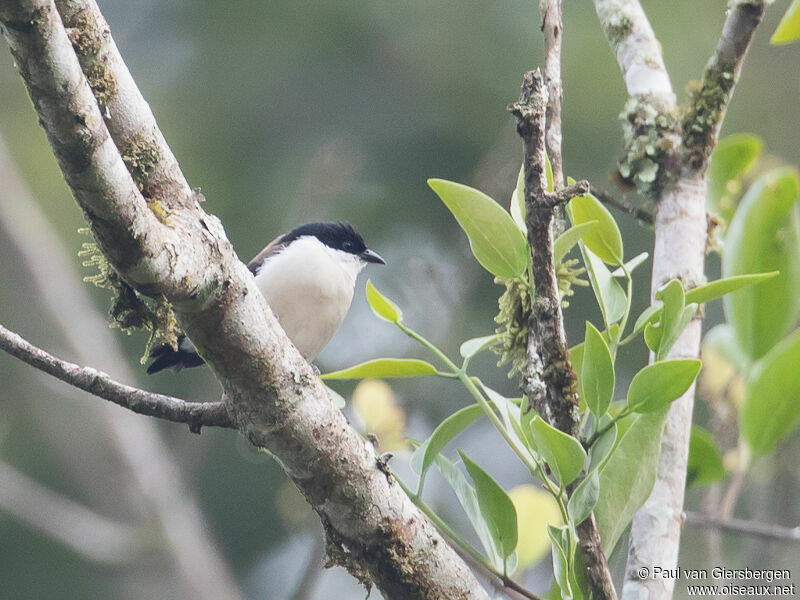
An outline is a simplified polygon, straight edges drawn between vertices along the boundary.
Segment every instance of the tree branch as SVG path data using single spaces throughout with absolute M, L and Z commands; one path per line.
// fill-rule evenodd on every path
M 244 265 L 238 259 L 218 220 L 202 211 L 198 203 L 178 201 L 164 208 L 146 200 L 148 191 L 137 169 L 159 153 L 151 145 L 142 144 L 126 166 L 113 144 L 102 115 L 51 0 L 7 0 L 0 4 L 0 23 L 65 177 L 88 220 L 101 249 L 122 278 L 140 292 L 151 296 L 162 294 L 173 304 L 179 322 L 220 381 L 231 420 L 254 445 L 269 448 L 320 516 L 325 527 L 330 557 L 363 581 L 373 580 L 386 598 L 488 598 L 472 573 L 408 499 L 398 485 L 379 468 L 373 450 L 358 436 L 331 402 L 319 378 L 287 339 Z M 126 119 L 124 104 L 112 118 Z
M 696 512 L 686 511 L 686 522 L 697 526 L 724 530 L 735 533 L 784 541 L 800 541 L 800 526 L 792 527 L 785 527 L 772 524 L 755 522 L 742 519 L 716 517 Z
M 142 415 L 156 417 L 174 422 L 188 424 L 193 432 L 199 433 L 201 426 L 234 427 L 223 402 L 202 403 L 188 402 L 183 400 L 150 392 L 113 381 L 107 374 L 90 367 L 82 367 L 57 358 L 31 344 L 15 333 L 0 325 L 0 349 L 41 371 L 53 376 L 70 385 Z
M 525 73 L 520 100 L 510 106 L 509 111 L 517 118 L 517 130 L 524 143 L 524 164 L 526 222 L 532 257 L 533 295 L 533 306 L 528 323 L 529 329 L 523 387 L 531 406 L 547 421 L 562 431 L 577 438 L 580 434 L 576 377 L 570 362 L 553 256 L 553 231 L 556 207 L 573 196 L 586 193 L 589 188 L 588 182 L 581 182 L 552 194 L 547 193 L 545 150 L 545 117 L 547 102 L 547 94 L 540 70 Z M 617 599 L 594 519 L 589 517 L 578 528 L 579 546 L 587 571 L 590 586 L 595 599 Z
M 654 216 L 652 212 L 643 207 L 637 206 L 633 203 L 624 197 L 619 197 L 593 185 L 592 184 L 591 189 L 592 194 L 605 205 L 614 208 L 631 216 L 644 225 L 652 227 L 654 220 Z
M 724 117 L 740 75 L 743 63 L 757 27 L 760 23 L 766 10 L 767 0 L 735 0 L 729 3 L 727 17 L 715 50 L 706 67 L 699 87 L 690 94 L 689 108 L 682 122 L 683 140 L 683 160 L 695 171 L 702 172 L 706 170 L 712 150 L 716 145 Z
M 563 25 L 562 20 L 562 0 L 539 0 L 539 8 L 542 15 L 542 23 L 541 28 L 544 37 L 545 49 L 544 80 L 547 91 L 547 99 L 545 119 L 545 147 L 552 167 L 554 188 L 557 191 L 561 189 L 564 181 L 563 172 L 561 119 L 563 91 L 561 73 L 561 53 Z
M 593 0 L 600 22 L 620 66 L 630 98 L 622 115 L 626 152 L 620 166 L 620 176 L 635 183 L 639 191 L 653 198 L 657 204 L 651 295 L 672 278 L 680 279 L 686 287 L 703 282 L 706 238 L 705 198 L 707 161 L 715 145 L 721 123 L 754 28 L 760 19 L 766 0 L 736 0 L 732 2 L 721 41 L 706 70 L 706 75 L 681 126 L 677 122 L 675 100 L 658 43 L 638 0 Z M 694 393 L 693 386 L 669 408 L 662 441 L 656 483 L 648 499 L 633 519 L 623 598 L 667 599 L 673 595 L 674 579 L 638 580 L 639 567 L 657 565 L 672 569 L 677 564 Z M 668 354 L 667 359 L 698 357 L 701 333 L 700 319 L 695 319 L 686 328 Z

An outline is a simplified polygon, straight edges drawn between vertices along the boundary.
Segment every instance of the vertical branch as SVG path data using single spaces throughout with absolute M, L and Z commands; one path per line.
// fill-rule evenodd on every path
M 542 16 L 542 23 L 541 28 L 544 36 L 545 50 L 544 79 L 547 90 L 547 100 L 545 118 L 545 147 L 552 166 L 554 189 L 558 192 L 563 186 L 563 169 L 561 120 L 563 89 L 561 75 L 561 51 L 563 26 L 562 21 L 562 0 L 540 0 L 539 5 Z
M 588 192 L 588 182 L 580 182 L 551 194 L 547 192 L 545 166 L 546 111 L 548 104 L 548 93 L 539 69 L 525 74 L 520 100 L 509 107 L 509 111 L 517 118 L 517 131 L 523 140 L 526 213 L 526 222 L 531 253 L 534 299 L 529 322 L 526 365 L 523 375 L 523 388 L 531 404 L 544 419 L 566 433 L 577 437 L 579 433 L 578 406 L 575 375 L 568 357 L 568 349 L 557 283 L 553 253 L 553 230 L 556 209 L 572 197 Z M 594 519 L 590 517 L 578 528 L 579 548 L 586 567 L 590 586 L 595 599 L 616 599 L 615 592 Z

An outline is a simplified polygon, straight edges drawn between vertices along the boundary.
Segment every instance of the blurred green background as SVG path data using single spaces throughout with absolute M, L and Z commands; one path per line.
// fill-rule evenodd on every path
M 388 325 L 372 316 L 362 295 L 367 276 L 404 308 L 407 322 L 453 355 L 464 338 L 491 333 L 499 289 L 472 258 L 461 230 L 425 183 L 430 176 L 451 179 L 479 187 L 506 205 L 519 168 L 521 148 L 505 106 L 517 97 L 522 73 L 541 64 L 542 46 L 536 2 L 516 0 L 283 2 L 143 1 L 101 1 L 119 48 L 192 186 L 199 186 L 244 261 L 279 233 L 310 220 L 349 220 L 389 263 L 359 278 L 354 306 L 347 321 L 317 362 L 323 372 L 381 355 L 425 356 Z M 185 540 L 206 539 L 207 558 L 236 580 L 240 593 L 229 587 L 231 598 L 290 598 L 318 543 L 319 524 L 275 463 L 231 431 L 204 430 L 199 438 L 182 426 L 154 422 L 113 407 L 98 415 L 100 401 L 72 390 L 1 354 L 0 382 L 0 598 L 202 598 L 176 553 L 194 546 Z M 0 322 L 69 361 L 97 355 L 96 365 L 131 384 L 193 400 L 216 401 L 220 391 L 207 369 L 145 377 L 138 361 L 146 338 L 110 332 L 125 354 L 121 359 L 81 324 L 71 292 L 56 290 L 52 307 L 42 301 L 28 258 L 4 230 L 0 235 Z M 564 4 L 564 172 L 613 190 L 609 177 L 620 153 L 618 114 L 626 97 L 617 66 L 600 30 L 590 1 Z M 800 46 L 771 47 L 767 42 L 789 0 L 777 1 L 759 30 L 725 124 L 724 133 L 747 131 L 761 135 L 769 151 L 787 164 L 799 164 Z M 7 50 L 0 52 L 0 131 L 10 159 L 66 249 L 70 281 L 79 282 L 82 216 L 65 185 Z M 724 21 L 725 0 L 643 1 L 664 50 L 666 63 L 680 100 L 689 81 L 699 78 Z M 686 525 L 680 563 L 689 568 L 731 567 L 796 568 L 797 544 L 708 532 Z M 798 469 L 800 446 L 796 438 L 782 445 L 746 483 L 738 516 L 787 525 L 800 521 Z M 106 519 L 135 526 L 136 550 L 118 556 L 98 542 L 101 556 L 89 556 L 52 537 L 64 520 L 56 509 L 67 497 Z M 426 380 L 392 384 L 412 437 L 425 438 L 440 419 L 468 401 L 459 387 Z M 461 437 L 460 444 L 509 488 L 526 481 L 523 470 L 488 426 L 476 425 Z M 364 591 L 340 568 L 325 571 L 307 598 L 364 598 Z M 584 319 L 600 320 L 590 292 L 579 290 L 566 314 L 570 342 L 581 341 Z M 652 249 L 652 232 L 619 214 L 628 257 Z M 430 485 L 431 502 L 459 528 L 467 528 L 453 497 L 440 485 Z M 193 533 L 173 544 L 163 520 L 171 511 L 186 512 Z M 482 378 L 511 395 L 516 387 L 485 357 L 476 365 Z M 647 360 L 643 344 L 623 351 L 621 381 Z M 549 558 L 521 578 L 539 592 L 549 585 Z M 23 201 L 19 189 L 0 177 L 2 203 Z M 101 315 L 109 302 L 105 293 L 80 283 Z M 691 490 L 687 506 L 698 511 L 714 490 Z M 641 269 L 636 309 L 647 305 L 647 268 Z M 146 486 L 175 482 L 174 504 Z M 722 319 L 719 304 L 708 307 L 708 327 Z M 611 561 L 619 577 L 624 565 L 624 548 Z M 90 546 L 95 533 L 79 527 L 75 534 Z M 20 473 L 59 494 L 50 499 Z M 696 418 L 705 424 L 708 410 L 699 400 Z M 5 228 L 24 227 L 5 213 Z M 406 457 L 399 455 L 393 464 L 403 474 Z M 717 275 L 718 260 L 709 260 L 709 276 Z

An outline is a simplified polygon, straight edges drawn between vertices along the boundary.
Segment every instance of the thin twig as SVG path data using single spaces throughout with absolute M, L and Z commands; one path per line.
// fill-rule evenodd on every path
M 545 120 L 545 140 L 546 150 L 552 166 L 554 190 L 559 191 L 563 186 L 562 132 L 561 119 L 563 91 L 561 73 L 561 53 L 563 25 L 562 20 L 562 0 L 539 0 L 539 6 L 542 17 L 541 29 L 543 34 L 545 49 L 544 80 L 548 93 Z
M 786 541 L 800 541 L 800 526 L 789 527 L 734 518 L 727 518 L 715 517 L 701 513 L 686 511 L 686 522 L 697 526 L 716 529 L 720 529 L 746 535 Z
M 646 226 L 652 227 L 654 223 L 654 217 L 653 212 L 643 207 L 636 206 L 626 198 L 616 196 L 593 185 L 591 187 L 591 193 L 605 205 L 616 209 L 633 217 Z
M 82 367 L 57 358 L 31 344 L 15 333 L 0 325 L 0 349 L 30 365 L 71 385 L 137 413 L 148 416 L 152 416 L 175 422 L 188 424 L 193 432 L 199 432 L 202 426 L 213 426 L 231 428 L 235 427 L 223 402 L 196 403 L 150 392 L 113 381 L 107 374 L 89 367 Z

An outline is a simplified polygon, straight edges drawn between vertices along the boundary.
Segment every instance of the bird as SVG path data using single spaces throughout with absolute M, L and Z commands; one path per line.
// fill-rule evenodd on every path
M 305 359 L 311 362 L 328 343 L 344 319 L 351 305 L 357 276 L 369 264 L 385 264 L 384 259 L 366 245 L 361 235 L 350 224 L 338 222 L 314 222 L 299 226 L 273 240 L 247 264 L 257 286 L 289 338 Z M 177 349 L 166 343 L 152 350 L 149 357 L 152 361 L 146 372 L 151 374 L 170 368 L 176 371 L 205 364 L 191 341 L 182 333 L 178 338 Z

